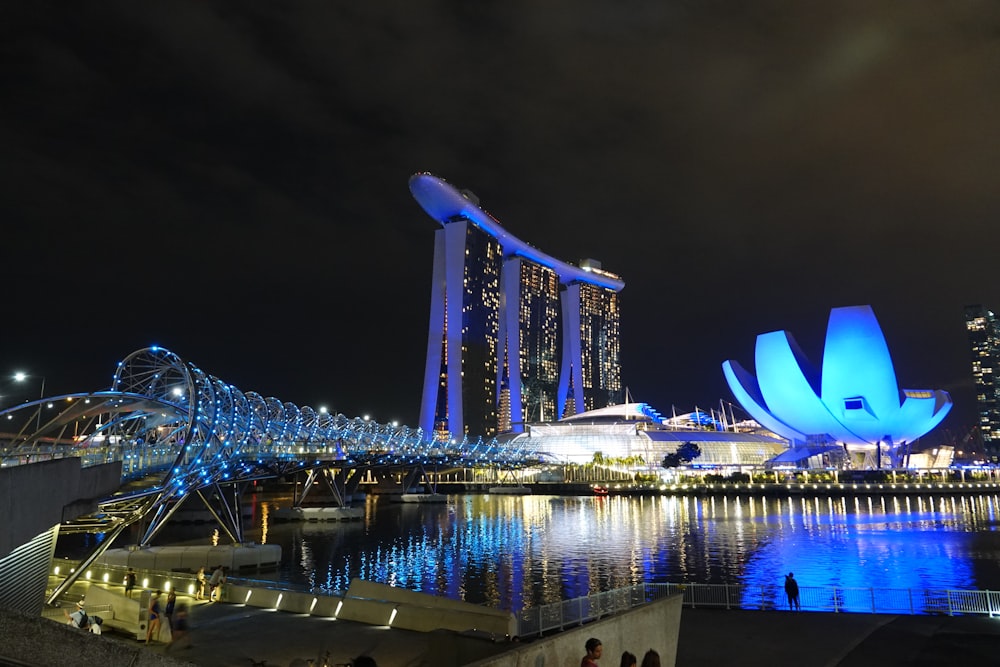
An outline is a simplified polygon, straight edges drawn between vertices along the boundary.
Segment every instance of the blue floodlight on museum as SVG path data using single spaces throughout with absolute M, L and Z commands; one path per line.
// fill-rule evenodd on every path
M 790 333 L 783 331 L 764 333 L 757 337 L 755 352 L 756 377 L 734 361 L 723 362 L 723 371 L 737 401 L 763 426 L 795 442 L 823 439 L 851 445 L 872 445 L 882 443 L 890 447 L 915 440 L 937 426 L 950 410 L 953 400 L 944 390 L 899 390 L 887 343 L 872 309 L 866 305 L 831 309 L 821 371 L 812 366 Z

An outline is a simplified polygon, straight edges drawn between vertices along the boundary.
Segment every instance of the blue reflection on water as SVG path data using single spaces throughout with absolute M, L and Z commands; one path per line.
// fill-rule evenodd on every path
M 741 581 L 745 586 L 741 594 L 745 605 L 762 593 L 780 603 L 779 583 L 786 572 L 794 572 L 801 588 L 828 587 L 891 589 L 994 588 L 997 582 L 994 571 L 977 578 L 973 566 L 979 541 L 986 535 L 979 530 L 995 531 L 995 526 L 977 526 L 982 517 L 991 517 L 996 498 L 932 498 L 819 498 L 784 501 L 790 511 L 779 520 L 768 521 L 773 531 L 773 539 L 761 542 L 750 558 Z M 987 541 L 996 545 L 995 534 Z
M 347 590 L 351 579 L 356 577 L 512 610 L 644 582 L 736 583 L 780 592 L 785 572 L 794 571 L 801 587 L 967 588 L 1000 589 L 1000 534 L 996 529 L 997 496 L 756 498 L 752 497 L 582 497 L 466 495 L 450 497 L 448 505 L 394 505 L 381 498 L 368 498 L 363 522 L 260 525 L 265 512 L 257 510 L 249 538 L 282 545 L 283 563 L 275 579 L 330 592 Z M 210 526 L 170 525 L 164 531 L 164 543 L 204 543 Z M 288 506 L 289 497 L 255 497 L 257 505 Z

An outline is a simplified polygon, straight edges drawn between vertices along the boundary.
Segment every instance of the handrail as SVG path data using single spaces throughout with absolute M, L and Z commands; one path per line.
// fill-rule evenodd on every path
M 517 614 L 518 636 L 525 637 L 583 624 L 679 593 L 684 595 L 683 606 L 691 608 L 715 608 L 753 610 L 789 610 L 783 587 L 778 585 L 645 583 L 558 602 L 523 609 Z M 814 612 L 891 614 L 904 615 L 977 615 L 1000 616 L 1000 591 L 979 590 L 822 587 L 799 586 L 801 610 Z

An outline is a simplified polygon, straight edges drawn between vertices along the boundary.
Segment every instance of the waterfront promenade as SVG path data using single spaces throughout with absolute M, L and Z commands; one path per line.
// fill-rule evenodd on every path
M 981 617 L 911 616 L 765 611 L 683 609 L 677 659 L 678 667 L 717 667 L 724 664 L 745 667 L 870 667 L 952 665 L 971 667 L 1000 665 L 1000 620 Z M 437 633 L 418 633 L 338 621 L 328 621 L 225 604 L 199 606 L 196 613 L 193 647 L 179 651 L 175 657 L 203 666 L 249 666 L 253 660 L 284 667 L 297 658 L 315 658 L 318 653 L 330 649 L 330 665 L 345 663 L 363 652 L 373 656 L 381 667 L 455 667 L 511 648 L 510 644 L 471 639 L 457 649 Z M 641 656 L 648 646 L 605 646 L 604 667 L 613 666 L 624 649 Z M 568 656 L 565 664 L 545 667 L 575 667 L 583 653 L 582 646 L 579 656 Z M 153 646 L 150 651 L 163 652 L 163 646 Z
M 873 667 L 959 665 L 963 667 L 985 667 L 1000 664 L 1000 620 L 983 617 L 911 616 L 770 611 L 766 612 L 685 608 L 682 613 L 676 666 L 683 667 Z M 329 654 L 329 665 L 343 664 L 364 653 L 373 656 L 380 667 L 458 667 L 508 650 L 516 645 L 468 637 L 458 644 L 449 633 L 419 633 L 341 621 L 332 621 L 223 603 L 200 605 L 195 609 L 191 648 L 167 652 L 164 645 L 144 646 L 135 641 L 110 635 L 112 641 L 202 667 L 305 666 L 305 661 Z M 615 665 L 623 649 L 641 656 L 647 649 L 638 636 L 634 646 L 605 646 L 604 667 Z M 583 652 L 566 657 L 565 663 L 544 667 L 576 667 Z M 59 662 L 65 666 L 78 664 L 67 658 Z
M 1000 664 L 1000 619 L 983 616 L 910 615 L 724 610 L 685 607 L 682 613 L 676 665 L 683 667 L 738 665 L 745 667 L 799 667 L 803 666 L 862 667 L 953 665 L 972 667 Z M 192 646 L 168 652 L 164 644 L 147 645 L 111 632 L 104 638 L 129 648 L 207 667 L 233 667 L 305 665 L 305 660 L 328 656 L 329 665 L 345 664 L 363 653 L 375 658 L 380 667 L 457 667 L 512 649 L 512 643 L 443 632 L 422 633 L 249 607 L 239 604 L 197 602 L 180 595 L 180 599 L 192 605 Z M 623 649 L 642 656 L 648 646 L 605 646 L 605 667 L 615 664 Z M 547 667 L 576 667 L 582 653 L 567 657 L 566 663 Z M 72 593 L 85 594 L 85 584 L 76 584 Z M 62 659 L 62 665 L 79 664 Z

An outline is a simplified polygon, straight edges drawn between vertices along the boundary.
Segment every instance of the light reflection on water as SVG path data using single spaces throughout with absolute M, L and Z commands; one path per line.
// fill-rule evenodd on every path
M 284 562 L 273 578 L 330 591 L 344 591 L 355 577 L 507 609 L 518 609 L 641 582 L 740 583 L 755 585 L 780 585 L 786 572 L 794 571 L 801 586 L 1000 589 L 1000 536 L 995 522 L 999 496 L 854 497 L 586 497 L 451 495 L 447 504 L 393 504 L 374 496 L 365 502 L 366 516 L 358 523 L 261 524 L 267 509 L 289 504 L 290 497 L 254 498 L 249 539 L 282 545 Z M 200 543 L 211 527 L 180 525 L 166 527 L 162 543 Z

